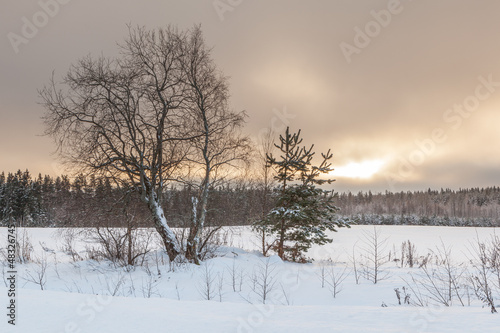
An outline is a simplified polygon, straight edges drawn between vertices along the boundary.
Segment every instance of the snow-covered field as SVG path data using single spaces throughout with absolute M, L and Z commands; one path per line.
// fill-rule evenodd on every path
M 496 234 L 493 228 L 477 228 L 390 226 L 377 226 L 379 253 L 383 263 L 378 274 L 380 281 L 373 283 L 373 270 L 369 264 L 374 254 L 370 244 L 375 234 L 373 226 L 354 226 L 333 234 L 334 243 L 311 249 L 307 256 L 316 260 L 309 264 L 284 263 L 276 256 L 266 258 L 258 253 L 259 240 L 245 227 L 231 229 L 226 245 L 218 250 L 218 257 L 206 261 L 200 266 L 185 264 L 170 264 L 160 251 L 151 252 L 144 265 L 133 268 L 119 267 L 107 261 L 75 260 L 63 251 L 64 241 L 57 229 L 28 229 L 27 233 L 34 248 L 32 255 L 33 262 L 17 265 L 16 327 L 8 324 L 8 268 L 4 260 L 0 296 L 1 309 L 0 332 L 227 332 L 500 332 L 500 314 L 494 314 L 466 287 L 468 274 L 475 272 L 472 266 L 477 239 L 488 241 Z M 441 260 L 448 251 L 450 268 L 447 272 L 454 274 L 457 284 L 448 307 L 434 300 L 419 265 L 427 258 L 427 272 L 437 270 L 437 277 L 443 277 Z M 409 240 L 415 247 L 415 266 L 411 268 L 401 262 L 402 243 Z M 500 286 L 495 285 L 495 275 L 491 273 L 492 288 L 496 303 L 500 303 Z M 88 243 L 80 241 L 74 245 L 81 257 L 85 259 Z M 7 228 L 0 228 L 0 247 L 4 252 L 7 242 Z M 395 288 L 400 292 L 402 305 L 398 304 Z M 427 306 L 416 306 L 420 298 Z M 410 304 L 404 304 L 406 294 Z M 18 229 L 18 238 L 24 233 Z

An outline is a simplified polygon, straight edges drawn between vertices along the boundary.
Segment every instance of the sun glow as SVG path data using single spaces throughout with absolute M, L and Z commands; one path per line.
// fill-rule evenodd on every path
M 370 178 L 376 174 L 382 167 L 386 163 L 382 160 L 367 160 L 369 161 L 357 162 L 352 162 L 343 166 L 338 167 L 333 171 L 331 173 L 332 176 L 340 177 L 353 178 L 366 179 Z

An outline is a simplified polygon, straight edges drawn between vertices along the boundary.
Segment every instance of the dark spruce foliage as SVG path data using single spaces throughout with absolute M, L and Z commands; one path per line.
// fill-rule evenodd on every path
M 336 231 L 337 228 L 350 226 L 343 220 L 335 218 L 338 210 L 333 201 L 333 192 L 316 187 L 325 184 L 330 184 L 334 181 L 330 179 L 319 179 L 320 175 L 325 174 L 333 170 L 329 161 L 333 157 L 329 150 L 326 154 L 321 154 L 322 160 L 318 167 L 312 164 L 314 156 L 313 145 L 308 148 L 301 146 L 300 132 L 291 134 L 288 127 L 285 134 L 279 136 L 280 143 L 274 145 L 279 151 L 279 158 L 269 153 L 267 157 L 267 164 L 276 171 L 275 179 L 278 185 L 275 191 L 275 205 L 265 218 L 254 223 L 253 228 L 260 233 L 265 233 L 276 238 L 273 248 L 283 260 L 304 261 L 304 253 L 314 244 L 322 245 L 333 241 L 327 236 L 326 231 Z

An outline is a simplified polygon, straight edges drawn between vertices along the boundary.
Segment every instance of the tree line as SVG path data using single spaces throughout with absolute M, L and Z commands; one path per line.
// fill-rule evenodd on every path
M 125 227 L 127 222 L 124 216 L 133 216 L 136 227 L 150 227 L 152 222 L 150 213 L 140 200 L 140 195 L 134 189 L 115 182 L 110 178 L 80 175 L 72 179 L 66 175 L 52 177 L 48 175 L 32 177 L 31 172 L 19 170 L 15 173 L 0 173 L 0 219 L 5 226 L 9 218 L 15 221 L 18 226 L 33 227 Z M 209 189 L 211 193 L 207 211 L 207 226 L 226 226 L 249 225 L 262 214 L 262 197 L 263 189 L 257 186 L 241 184 L 234 182 Z M 161 204 L 165 211 L 166 218 L 173 227 L 189 227 L 193 217 L 193 199 L 196 195 L 196 189 L 188 185 L 175 186 L 164 189 Z
M 359 223 L 366 224 L 404 224 L 482 226 L 500 226 L 500 187 L 494 187 L 461 189 L 457 190 L 446 189 L 421 191 L 393 192 L 387 191 L 383 193 L 361 192 L 354 194 L 350 192 L 338 194 L 337 205 L 342 208 L 342 214 L 351 218 Z
M 133 216 L 138 227 L 151 227 L 151 215 L 140 201 L 139 194 L 127 187 L 108 178 L 92 176 L 86 177 L 82 175 L 72 178 L 66 175 L 54 177 L 47 175 L 32 176 L 30 172 L 18 170 L 14 173 L 0 173 L 0 219 L 4 225 L 10 217 L 20 226 L 33 227 L 90 227 L 99 225 L 103 226 L 120 227 L 126 226 L 127 220 L 124 216 Z M 334 193 L 333 202 L 339 208 L 338 217 L 347 217 L 358 224 L 397 224 L 497 226 L 500 215 L 500 187 L 486 187 L 454 190 L 448 189 L 420 191 L 372 193 L 371 191 L 354 193 Z M 249 225 L 264 218 L 276 204 L 278 197 L 261 182 L 241 181 L 235 180 L 210 189 L 209 201 L 207 205 L 207 227 Z M 195 188 L 186 185 L 170 187 L 164 190 L 161 204 L 165 209 L 166 218 L 173 227 L 189 227 L 193 217 L 193 204 L 192 199 L 195 194 Z

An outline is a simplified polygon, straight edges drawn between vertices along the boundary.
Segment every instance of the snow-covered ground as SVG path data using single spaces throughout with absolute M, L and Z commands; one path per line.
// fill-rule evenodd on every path
M 333 234 L 334 243 L 311 249 L 307 256 L 316 259 L 312 264 L 285 263 L 275 256 L 264 258 L 258 251 L 259 240 L 247 227 L 233 228 L 225 239 L 228 244 L 218 250 L 219 256 L 206 261 L 200 266 L 185 264 L 171 265 L 161 251 L 150 252 L 146 264 L 133 268 L 118 267 L 107 261 L 75 260 L 63 251 L 64 241 L 59 231 L 54 229 L 27 229 L 34 250 L 31 263 L 17 265 L 16 327 L 7 323 L 8 289 L 8 268 L 4 263 L 0 292 L 0 302 L 3 313 L 0 318 L 0 332 L 220 332 L 500 332 L 500 314 L 494 314 L 468 290 L 457 289 L 463 300 L 454 297 L 451 307 L 428 300 L 428 307 L 417 306 L 416 289 L 412 291 L 407 289 L 412 277 L 422 282 L 422 269 L 401 264 L 401 243 L 409 240 L 415 246 L 416 262 L 429 258 L 429 271 L 438 256 L 449 251 L 453 269 L 459 281 L 466 278 L 465 270 L 474 256 L 474 250 L 477 239 L 488 240 L 495 234 L 495 229 L 485 228 L 425 227 L 405 226 L 381 226 L 376 228 L 379 238 L 380 254 L 391 260 L 382 265 L 377 285 L 367 279 L 372 270 L 362 267 L 369 263 L 371 256 L 370 243 L 374 235 L 374 226 L 354 226 Z M 410 294 L 410 304 L 398 305 L 395 288 L 403 295 Z M 4 252 L 7 242 L 7 229 L 0 228 L 0 246 Z M 89 243 L 79 242 L 74 246 L 84 259 Z M 499 287 L 493 285 L 494 296 L 499 304 Z M 45 276 L 39 276 L 45 265 Z M 264 285 L 268 288 L 264 301 Z M 425 289 L 420 296 L 425 298 Z

